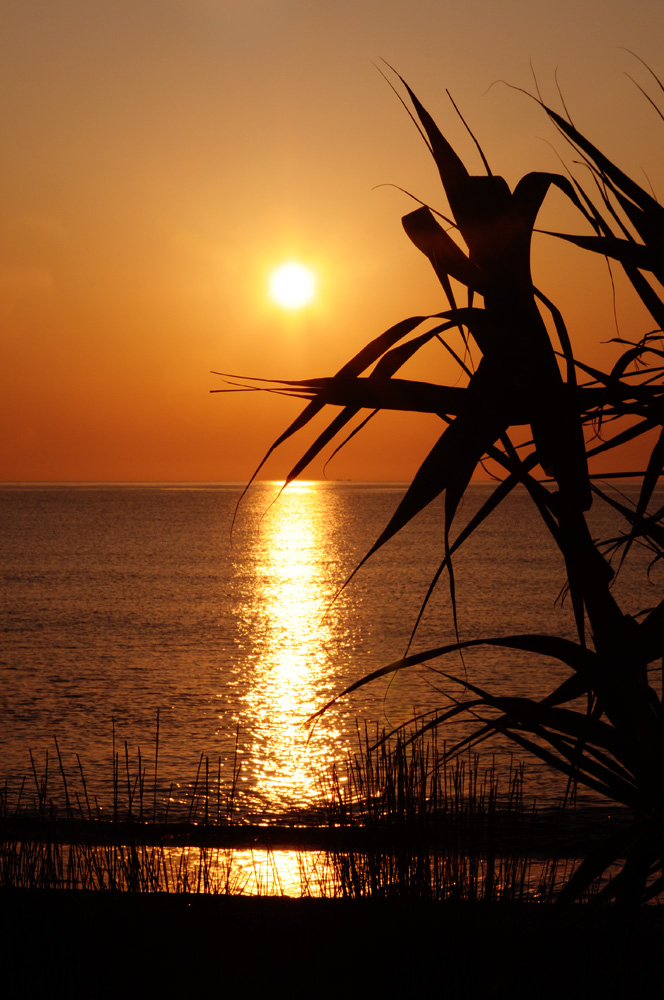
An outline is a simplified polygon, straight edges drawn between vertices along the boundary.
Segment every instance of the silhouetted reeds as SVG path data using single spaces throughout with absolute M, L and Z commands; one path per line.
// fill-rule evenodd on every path
M 140 748 L 133 760 L 126 741 L 121 755 L 112 738 L 112 808 L 105 810 L 91 793 L 80 758 L 76 753 L 77 776 L 68 775 L 56 737 L 54 741 L 57 763 L 55 779 L 47 752 L 41 774 L 31 752 L 30 757 L 33 794 L 29 792 L 25 778 L 12 804 L 6 783 L 0 798 L 0 886 L 24 888 L 64 888 L 153 892 L 220 892 L 241 891 L 241 881 L 233 881 L 231 851 L 223 844 L 208 844 L 208 834 L 232 825 L 238 772 L 235 765 L 229 787 L 222 782 L 220 761 L 211 777 L 209 758 L 201 754 L 195 778 L 190 787 L 185 815 L 180 812 L 179 822 L 171 822 L 168 814 L 174 786 L 169 784 L 167 795 L 158 782 L 159 726 L 157 718 L 154 763 L 150 774 Z M 57 790 L 50 787 L 53 781 L 60 782 Z M 59 809 L 55 800 L 65 803 Z
M 555 896 L 572 859 L 556 857 L 551 824 L 546 833 L 546 850 L 537 836 L 534 811 L 524 807 L 520 769 L 512 771 L 502 797 L 494 768 L 482 771 L 476 754 L 447 765 L 437 747 L 435 729 L 428 738 L 403 736 L 371 742 L 365 732 L 359 751 L 331 773 L 322 790 L 326 822 L 320 826 L 321 806 L 295 827 L 257 827 L 234 820 L 233 807 L 237 770 L 230 788 L 222 786 L 220 766 L 211 778 L 208 759 L 202 757 L 191 785 L 188 811 L 175 823 L 168 817 L 168 801 L 158 810 L 158 740 L 154 766 L 148 774 L 142 753 L 113 756 L 113 808 L 108 819 L 97 803 L 77 754 L 77 776 L 69 775 L 56 742 L 58 792 L 65 805 L 58 810 L 51 797 L 48 756 L 41 775 L 31 757 L 34 797 L 27 795 L 24 781 L 12 803 L 6 787 L 0 801 L 0 888 L 110 890 L 131 892 L 288 894 L 351 898 L 406 896 L 410 898 L 480 901 L 549 901 Z M 288 853 L 290 870 L 285 874 L 276 851 Z
M 575 864 L 557 839 L 562 814 L 549 815 L 547 823 L 523 802 L 523 767 L 510 768 L 502 787 L 494 765 L 486 766 L 475 752 L 448 763 L 438 747 L 436 729 L 426 736 L 401 732 L 371 740 L 365 729 L 358 752 L 349 759 L 344 769 L 333 769 L 328 791 L 331 827 L 351 832 L 352 850 L 337 850 L 332 857 L 337 891 L 346 898 L 394 897 L 495 902 L 551 902 Z

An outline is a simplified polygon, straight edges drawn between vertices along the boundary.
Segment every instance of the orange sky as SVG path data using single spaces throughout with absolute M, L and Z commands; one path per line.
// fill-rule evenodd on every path
M 210 395 L 212 369 L 273 378 L 331 374 L 367 341 L 404 316 L 445 308 L 434 275 L 401 231 L 400 217 L 415 206 L 391 182 L 444 209 L 433 166 L 409 119 L 372 63 L 384 57 L 407 79 L 472 168 L 481 170 L 475 151 L 444 95 L 448 87 L 480 140 L 492 166 L 513 184 L 530 169 L 560 170 L 561 142 L 533 103 L 496 80 L 531 88 L 530 60 L 547 100 L 556 104 L 555 73 L 575 122 L 604 151 L 663 197 L 662 122 L 626 76 L 628 72 L 657 95 L 641 65 L 619 46 L 629 47 L 661 74 L 662 0 L 468 0 L 463 6 L 417 0 L 98 0 L 8 0 L 0 15 L 0 111 L 4 148 L 0 171 L 0 349 L 1 353 L 0 476 L 3 480 L 246 480 L 272 439 L 297 412 L 297 404 L 279 397 Z M 612 349 L 593 346 L 615 335 L 610 286 L 604 266 L 540 237 L 534 248 L 535 281 L 564 308 L 579 357 L 607 360 Z M 327 471 L 338 478 L 401 479 L 410 475 L 440 426 L 428 419 L 386 416 L 364 440 L 358 439 Z M 318 269 L 320 292 L 315 304 L 295 315 L 282 312 L 265 297 L 269 269 L 292 256 Z M 650 325 L 619 287 L 618 310 L 623 336 L 640 336 Z M 541 223 L 556 228 L 576 223 L 554 197 Z M 287 453 L 264 470 L 274 478 L 287 472 Z M 429 378 L 452 378 L 432 355 Z

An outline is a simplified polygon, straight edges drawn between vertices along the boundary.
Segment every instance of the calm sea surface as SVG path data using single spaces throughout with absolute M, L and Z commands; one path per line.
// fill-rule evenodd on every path
M 460 696 L 462 690 L 427 667 L 403 672 L 343 698 L 324 715 L 311 734 L 303 723 L 324 703 L 360 676 L 401 657 L 442 549 L 442 506 L 436 503 L 365 565 L 342 592 L 342 585 L 386 523 L 403 493 L 402 484 L 348 484 L 299 482 L 278 498 L 275 484 L 258 484 L 245 496 L 230 530 L 242 488 L 232 484 L 6 486 L 0 489 L 2 620 L 0 639 L 0 774 L 13 796 L 30 767 L 30 750 L 41 775 L 48 753 L 51 794 L 62 796 L 53 736 L 57 736 L 65 771 L 75 779 L 79 755 L 91 793 L 107 806 L 111 796 L 114 730 L 116 751 L 152 766 L 158 709 L 160 797 L 172 799 L 171 816 L 184 810 L 202 753 L 229 783 L 237 746 L 240 769 L 237 804 L 241 817 L 270 821 L 316 807 L 322 778 L 356 746 L 356 720 L 388 728 Z M 525 493 L 517 494 L 488 521 L 454 560 L 459 634 L 464 639 L 538 630 L 574 638 L 569 602 L 556 601 L 566 580 L 562 562 Z M 558 665 L 506 650 L 478 649 L 436 665 L 500 694 L 545 695 L 566 672 Z M 647 578 L 648 557 L 635 551 L 635 562 L 622 573 L 615 590 L 626 612 L 635 613 L 660 599 L 663 579 L 659 566 Z M 414 650 L 455 641 L 448 579 L 442 578 L 416 635 Z M 528 764 L 527 791 L 546 806 L 557 802 L 563 785 L 540 766 Z M 474 484 L 457 519 L 461 526 L 492 490 L 491 484 Z M 621 527 L 598 511 L 593 514 L 593 531 L 607 536 Z M 495 748 L 499 768 L 508 768 L 505 745 L 485 746 L 488 761 Z M 450 741 L 462 732 L 458 726 L 445 734 Z M 34 795 L 31 776 L 23 795 Z M 622 486 L 623 493 L 635 496 L 634 486 Z

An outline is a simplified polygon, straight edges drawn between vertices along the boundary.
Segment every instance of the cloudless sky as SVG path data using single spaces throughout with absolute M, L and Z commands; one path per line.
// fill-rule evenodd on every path
M 625 74 L 630 74 L 656 98 L 658 87 L 628 48 L 663 76 L 664 3 L 657 0 L 466 0 L 465 4 L 415 0 L 4 0 L 0 8 L 0 116 L 4 149 L 0 166 L 0 478 L 7 480 L 241 480 L 247 478 L 271 441 L 296 414 L 299 404 L 272 395 L 209 395 L 220 383 L 210 369 L 275 379 L 331 374 L 370 339 L 401 318 L 446 307 L 432 272 L 402 232 L 400 218 L 415 206 L 396 184 L 443 210 L 446 206 L 425 147 L 376 65 L 386 59 L 410 84 L 473 170 L 482 171 L 476 150 L 444 94 L 449 88 L 493 166 L 512 185 L 531 169 L 559 170 L 572 157 L 534 102 L 499 81 L 533 90 L 533 70 L 546 100 L 560 109 L 555 77 L 577 126 L 634 177 L 663 197 L 662 121 Z M 601 261 L 590 267 L 579 253 L 539 236 L 534 247 L 535 282 L 564 309 L 579 356 L 604 362 L 612 348 L 596 345 L 615 335 L 610 283 Z M 430 420 L 388 417 L 334 460 L 327 472 L 340 478 L 399 479 L 410 475 L 440 426 Z M 290 257 L 317 269 L 320 292 L 314 304 L 295 314 L 279 310 L 266 296 L 269 270 Z M 621 285 L 616 306 L 623 336 L 641 336 L 650 326 Z M 541 219 L 552 228 L 582 228 L 555 196 Z M 285 474 L 291 449 L 265 469 L 273 478 Z M 442 364 L 426 377 L 454 379 Z

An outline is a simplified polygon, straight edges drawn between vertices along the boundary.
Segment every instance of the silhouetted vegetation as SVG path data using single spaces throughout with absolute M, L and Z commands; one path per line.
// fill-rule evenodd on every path
M 233 813 L 239 770 L 235 768 L 230 783 L 223 781 L 220 766 L 211 771 L 209 759 L 201 755 L 194 779 L 178 792 L 180 808 L 175 818 L 169 812 L 175 788 L 158 777 L 158 729 L 152 761 L 125 748 L 112 754 L 112 808 L 101 806 L 77 754 L 77 770 L 69 772 L 55 740 L 57 767 L 49 769 L 48 754 L 40 771 L 32 759 L 31 789 L 25 781 L 13 798 L 6 787 L 0 795 L 0 889 L 56 889 L 123 892 L 321 896 L 331 898 L 399 898 L 473 901 L 539 901 L 553 899 L 574 857 L 575 841 L 557 839 L 564 826 L 555 815 L 542 827 L 522 801 L 521 772 L 515 771 L 502 798 L 494 768 L 482 771 L 476 754 L 448 764 L 436 752 L 435 739 L 383 740 L 372 746 L 366 735 L 354 755 L 320 783 L 323 808 L 302 814 L 298 823 L 264 826 L 243 822 Z M 280 849 L 297 855 L 297 871 L 286 886 L 273 852 Z
M 449 306 L 435 315 L 406 318 L 376 338 L 329 378 L 275 383 L 267 389 L 307 400 L 304 410 L 277 439 L 264 459 L 329 406 L 340 408 L 285 477 L 291 483 L 333 441 L 339 449 L 382 409 L 436 414 L 444 425 L 439 438 L 420 466 L 391 520 L 366 554 L 363 563 L 443 492 L 445 521 L 440 563 L 424 602 L 445 573 L 456 626 L 454 558 L 470 535 L 517 486 L 524 486 L 564 559 L 577 633 L 576 642 L 550 634 L 493 635 L 415 651 L 416 623 L 410 648 L 402 658 L 358 680 L 337 697 L 384 677 L 436 660 L 438 680 L 463 686 L 466 697 L 419 726 L 420 735 L 462 714 L 482 712 L 486 717 L 471 736 L 445 749 L 441 757 L 446 763 L 498 732 L 569 778 L 632 810 L 633 822 L 587 852 L 559 899 L 578 900 L 612 866 L 618 866 L 596 897 L 626 904 L 649 900 L 664 890 L 664 719 L 658 663 L 664 648 L 664 600 L 634 616 L 624 614 L 611 591 L 615 577 L 635 546 L 647 548 L 656 562 L 664 552 L 663 510 L 650 510 L 664 458 L 664 344 L 664 211 L 654 198 L 610 161 L 565 117 L 534 98 L 584 166 L 584 181 L 557 173 L 527 173 L 511 192 L 504 178 L 493 174 L 480 148 L 485 173 L 473 176 L 403 79 L 409 111 L 435 161 L 449 208 L 446 214 L 423 204 L 402 219 L 406 234 L 433 266 Z M 538 213 L 551 187 L 559 189 L 576 209 L 586 234 L 549 234 L 619 264 L 652 318 L 652 328 L 638 339 L 613 338 L 619 356 L 609 371 L 601 371 L 577 357 L 562 313 L 531 280 L 530 249 Z M 526 651 L 539 663 L 553 657 L 569 668 L 568 678 L 539 700 L 486 690 L 445 670 L 445 657 L 482 644 Z M 600 482 L 610 476 L 589 474 L 587 461 L 639 440 L 650 457 L 641 469 L 624 468 L 622 474 L 641 478 L 640 494 L 634 506 L 617 499 Z M 433 342 L 459 367 L 460 383 L 449 385 L 397 377 L 405 363 Z M 474 471 L 488 460 L 497 482 L 489 499 L 456 537 L 451 533 L 459 505 Z M 608 504 L 625 518 L 625 531 L 610 539 L 593 539 L 585 516 L 592 503 Z
M 458 757 L 450 763 L 439 751 L 435 731 L 410 736 L 400 731 L 391 738 L 369 739 L 366 730 L 359 749 L 339 771 L 335 767 L 328 796 L 331 825 L 336 829 L 354 831 L 348 851 L 341 846 L 331 855 L 336 891 L 345 898 L 407 898 L 477 902 L 552 902 L 575 864 L 581 830 L 576 826 L 577 815 L 571 807 L 539 813 L 523 802 L 523 767 L 513 767 L 501 780 L 492 762 L 487 765 L 475 752 Z

